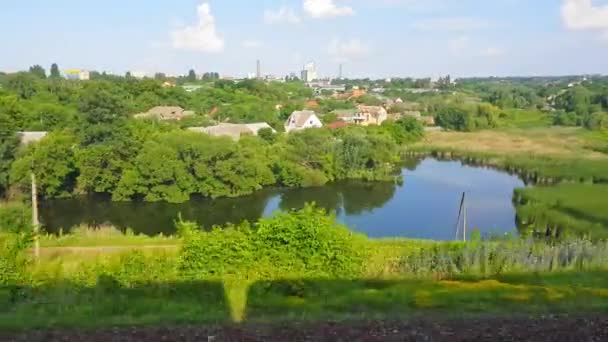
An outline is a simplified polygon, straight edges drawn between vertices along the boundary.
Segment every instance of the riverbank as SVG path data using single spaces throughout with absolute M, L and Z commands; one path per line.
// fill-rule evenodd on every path
M 535 187 L 515 190 L 513 201 L 516 205 L 519 234 L 560 237 L 581 236 L 597 239 L 606 238 L 608 234 L 608 221 L 602 213 L 608 212 L 608 204 L 605 200 L 605 189 L 608 182 L 608 154 L 604 153 L 608 143 L 608 136 L 601 132 L 591 132 L 576 128 L 554 128 L 508 129 L 468 133 L 452 132 L 435 132 L 428 134 L 424 141 L 413 146 L 405 153 L 410 156 L 419 157 L 432 156 L 439 159 L 459 160 L 467 164 L 491 167 L 519 175 L 525 181 Z

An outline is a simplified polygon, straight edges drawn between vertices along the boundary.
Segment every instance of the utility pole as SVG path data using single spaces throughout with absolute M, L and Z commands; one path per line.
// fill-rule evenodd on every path
M 32 207 L 32 224 L 34 236 L 34 254 L 37 261 L 40 255 L 39 236 L 39 227 L 38 212 L 37 189 L 36 180 L 34 172 L 32 170 L 31 175 L 31 185 Z

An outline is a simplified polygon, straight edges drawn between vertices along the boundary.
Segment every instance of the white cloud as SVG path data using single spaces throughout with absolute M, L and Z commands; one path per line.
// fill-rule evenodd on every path
M 421 31 L 467 31 L 483 29 L 492 26 L 486 21 L 474 18 L 460 17 L 455 17 L 451 18 L 439 18 L 425 19 L 414 22 L 411 27 Z
M 319 19 L 326 18 L 330 18 L 344 16 L 350 16 L 354 15 L 354 11 L 351 7 L 347 6 L 339 6 L 334 3 L 334 0 L 304 0 L 303 4 L 303 8 L 305 12 L 313 18 Z
M 353 39 L 346 41 L 341 41 L 336 38 L 331 41 L 328 48 L 328 52 L 331 57 L 337 62 L 346 62 L 366 56 L 370 51 L 369 47 L 358 39 Z
M 246 40 L 242 42 L 242 46 L 245 48 L 253 49 L 258 48 L 262 46 L 262 44 L 260 41 L 256 40 Z
M 300 18 L 293 9 L 289 7 L 284 6 L 276 10 L 270 10 L 268 9 L 264 11 L 264 22 L 268 24 L 283 23 L 287 23 L 296 24 L 301 22 Z
M 594 6 L 591 0 L 564 0 L 562 7 L 562 17 L 567 28 L 575 30 L 608 30 L 608 5 L 598 6 L 600 5 Z
M 505 51 L 503 49 L 496 47 L 488 47 L 486 48 L 481 50 L 480 54 L 481 56 L 490 57 L 497 57 L 503 55 L 504 55 Z
M 562 19 L 567 29 L 574 30 L 578 30 L 599 31 L 606 40 L 608 40 L 608 5 L 596 5 L 590 0 L 564 0 L 561 9 Z
M 197 16 L 198 22 L 192 26 L 188 26 L 172 31 L 171 35 L 173 47 L 177 49 L 199 51 L 211 53 L 216 53 L 224 51 L 224 40 L 218 34 L 216 30 L 215 19 L 211 12 L 210 7 L 208 3 L 201 3 L 197 9 Z

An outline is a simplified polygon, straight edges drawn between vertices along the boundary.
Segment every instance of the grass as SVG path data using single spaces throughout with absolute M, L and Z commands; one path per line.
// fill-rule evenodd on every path
M 544 234 L 548 231 L 552 234 L 563 234 L 569 232 L 574 232 L 587 235 L 593 238 L 608 238 L 608 203 L 606 195 L 608 191 L 608 185 L 570 184 L 561 184 L 550 187 L 536 187 L 516 190 L 515 198 L 518 205 L 517 209 L 518 219 L 533 232 L 540 232 Z
M 204 279 L 190 279 L 179 272 L 180 254 L 163 250 L 153 250 L 100 255 L 93 259 L 82 256 L 64 255 L 53 260 L 45 259 L 30 265 L 26 282 L 22 286 L 0 287 L 0 330 L 22 330 L 52 328 L 74 328 L 87 329 L 118 326 L 184 324 L 229 324 L 245 322 L 316 321 L 322 320 L 395 319 L 424 316 L 528 315 L 570 313 L 608 313 L 608 273 L 604 267 L 608 264 L 607 244 L 587 245 L 582 249 L 565 249 L 577 244 L 564 244 L 559 254 L 547 245 L 538 245 L 538 254 L 530 253 L 522 241 L 455 243 L 394 239 L 368 241 L 369 254 L 363 274 L 347 278 L 274 275 L 270 277 L 252 278 L 242 275 L 209 276 Z M 559 255 L 585 255 L 589 259 L 569 259 L 561 266 L 547 257 L 563 258 Z M 512 254 L 511 261 L 522 267 L 515 269 L 501 267 L 510 264 L 502 259 Z M 425 272 L 413 272 L 411 265 L 427 265 Z M 476 268 L 485 263 L 495 266 L 482 266 L 487 271 L 481 272 Z M 445 272 L 458 268 L 457 263 L 466 266 L 459 271 Z M 256 264 L 247 265 L 254 270 Z
M 538 156 L 558 158 L 591 159 L 608 160 L 608 155 L 589 148 L 590 145 L 597 144 L 602 140 L 596 135 L 591 135 L 586 131 L 580 128 L 548 127 L 550 128 L 533 128 L 527 129 L 509 128 L 497 130 L 488 130 L 473 132 L 429 132 L 424 140 L 415 145 L 418 149 L 434 150 L 449 150 L 461 152 L 481 153 L 505 156 Z
M 470 133 L 456 132 L 430 132 L 425 140 L 412 146 L 409 151 L 410 154 L 431 154 L 441 158 L 451 158 L 460 159 L 471 163 L 492 166 L 519 174 L 531 182 L 552 184 L 564 181 L 573 182 L 608 183 L 608 155 L 597 151 L 597 147 L 603 140 L 603 135 L 590 133 L 579 128 L 554 128 L 514 129 L 474 132 Z
M 0 330 L 23 330 L 37 328 L 89 328 L 139 325 L 202 324 L 244 322 L 269 322 L 303 320 L 394 319 L 425 315 L 468 316 L 485 315 L 543 314 L 608 312 L 608 278 L 605 271 L 596 271 L 563 273 L 546 276 L 527 274 L 506 276 L 490 280 L 481 279 L 447 280 L 442 281 L 399 279 L 386 280 L 372 279 L 291 279 L 251 282 L 189 281 L 139 284 L 128 287 L 116 287 L 111 280 L 100 280 L 97 284 L 86 287 L 74 287 L 68 283 L 20 290 L 25 297 L 34 290 L 37 296 L 14 302 L 10 293 L 4 290 L 0 292 Z
M 125 233 L 111 226 L 103 226 L 99 228 L 92 229 L 86 226 L 74 227 L 69 234 L 53 235 L 49 234 L 41 236 L 40 241 L 41 247 L 47 248 L 68 247 L 122 247 L 127 246 L 131 247 L 152 246 L 173 246 L 181 244 L 181 238 L 174 236 L 168 236 L 160 235 L 152 237 L 144 235 L 136 235 L 129 231 Z
M 552 118 L 549 114 L 534 110 L 512 109 L 506 109 L 502 111 L 508 116 L 499 120 L 499 127 L 504 128 L 535 128 L 548 127 L 552 125 Z

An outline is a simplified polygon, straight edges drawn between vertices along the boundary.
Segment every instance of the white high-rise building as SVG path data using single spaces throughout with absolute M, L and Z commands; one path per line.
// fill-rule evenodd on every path
M 316 66 L 315 63 L 311 61 L 304 65 L 303 69 L 301 73 L 301 79 L 305 82 L 311 82 L 319 78 L 318 77 Z

